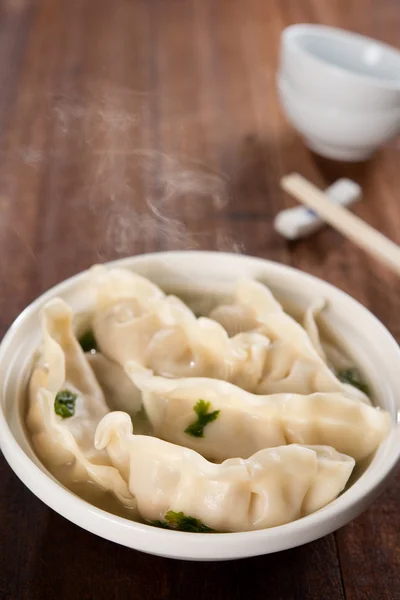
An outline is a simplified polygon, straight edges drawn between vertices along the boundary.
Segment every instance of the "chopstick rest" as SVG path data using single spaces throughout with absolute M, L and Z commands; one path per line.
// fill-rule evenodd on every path
M 308 180 L 296 173 L 282 177 L 280 184 L 283 190 L 290 194 L 309 209 L 313 210 L 325 221 L 350 240 L 362 248 L 395 272 L 400 275 L 400 246 L 344 207 L 330 201 L 326 195 Z
M 275 218 L 274 223 L 275 230 L 287 239 L 294 240 L 307 236 L 321 229 L 326 223 L 318 217 L 314 211 L 303 206 L 299 206 L 281 211 Z M 334 203 L 344 206 L 349 206 L 361 198 L 362 194 L 362 189 L 358 184 L 349 179 L 341 178 L 331 185 L 325 192 L 326 196 Z

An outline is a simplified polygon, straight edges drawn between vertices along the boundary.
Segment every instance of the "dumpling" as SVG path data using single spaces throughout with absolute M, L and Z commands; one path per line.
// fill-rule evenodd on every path
M 259 394 L 269 394 L 290 392 L 304 394 L 316 392 L 344 392 L 370 404 L 366 395 L 352 386 L 341 383 L 323 360 L 314 313 L 321 309 L 319 305 L 310 309 L 306 319 L 318 352 L 306 331 L 293 319 L 285 313 L 267 288 L 258 282 L 247 280 L 238 283 L 235 305 L 217 308 L 212 314 L 221 319 L 227 330 L 218 322 L 209 318 L 196 318 L 192 311 L 178 298 L 165 295 L 157 286 L 131 271 L 97 266 L 90 271 L 90 285 L 94 287 L 97 300 L 93 324 L 95 337 L 102 353 L 122 366 L 131 359 L 165 377 L 207 377 L 229 381 L 248 391 Z M 239 323 L 232 338 L 230 324 Z
M 123 475 L 136 499 L 139 513 L 147 521 L 163 520 L 168 511 L 174 511 L 200 520 L 202 524 L 218 532 L 244 531 L 268 528 L 292 521 L 319 509 L 337 497 L 345 486 L 354 466 L 354 460 L 330 448 L 293 445 L 261 450 L 246 460 L 235 458 L 227 460 L 221 464 L 213 464 L 194 451 L 153 437 L 133 435 L 131 419 L 125 413 L 113 412 L 103 418 L 97 428 L 95 445 L 100 450 L 106 448 L 112 462 Z
M 337 450 L 360 460 L 374 452 L 390 430 L 391 416 L 385 411 L 376 409 L 341 393 L 318 393 L 303 395 L 289 393 L 263 396 L 251 394 L 225 381 L 202 378 L 170 379 L 154 376 L 133 363 L 127 363 L 126 371 L 141 391 L 143 404 L 156 436 L 171 442 L 192 448 L 208 458 L 219 461 L 238 456 L 246 458 L 263 448 L 293 443 L 333 446 Z
M 252 389 L 262 377 L 269 340 L 258 333 L 244 333 L 229 339 L 226 332 L 218 323 L 206 318 L 180 320 L 177 315 L 176 325 L 161 329 L 154 335 L 147 348 L 142 364 L 159 374 L 166 377 L 190 377 L 203 376 L 231 381 L 236 383 L 245 389 Z
M 359 390 L 340 381 L 324 361 L 325 356 L 319 340 L 318 330 L 314 319 L 316 312 L 322 309 L 321 301 L 311 307 L 306 316 L 307 331 L 311 334 L 311 338 L 305 329 L 290 316 L 285 313 L 268 288 L 259 282 L 247 279 L 237 282 L 233 304 L 216 307 L 209 316 L 224 326 L 228 333 L 250 331 L 261 333 L 268 337 L 271 341 L 267 354 L 263 375 L 253 392 L 260 394 L 271 394 L 285 392 L 308 394 L 315 392 L 344 392 L 353 396 L 366 403 L 371 403 L 366 395 Z
M 174 296 L 167 296 L 156 286 L 144 278 L 130 271 L 97 266 L 91 270 L 91 282 L 96 291 L 97 307 L 93 323 L 95 336 L 102 352 L 122 366 L 129 360 L 134 360 L 164 377 L 209 377 L 229 381 L 249 391 L 260 394 L 290 392 L 302 393 L 344 391 L 369 403 L 366 396 L 351 386 L 342 384 L 324 362 L 304 329 L 293 319 L 285 314 L 268 289 L 259 283 L 249 280 L 239 282 L 237 289 L 237 305 L 217 308 L 212 314 L 220 319 L 227 329 L 213 319 L 197 318 L 187 306 Z M 315 344 L 319 344 L 318 332 L 312 308 L 307 318 Z M 233 330 L 229 324 L 239 324 L 233 337 L 228 337 Z
M 128 356 L 137 361 L 143 358 L 146 348 L 154 333 L 160 329 L 162 322 L 153 308 L 153 303 L 165 297 L 164 293 L 156 286 L 146 279 L 130 271 L 123 269 L 108 269 L 102 266 L 95 266 L 89 272 L 89 283 L 95 289 L 96 303 L 93 324 L 93 329 L 97 343 L 104 354 L 121 365 L 123 365 Z
M 174 296 L 167 296 L 158 288 L 142 277 L 130 271 L 96 266 L 91 271 L 90 280 L 95 289 L 97 300 L 93 328 L 96 339 L 102 353 L 123 366 L 129 360 L 133 360 L 166 377 L 205 376 L 232 381 L 246 389 L 254 389 L 262 375 L 269 341 L 267 337 L 258 333 L 246 333 L 230 338 L 222 326 L 209 318 L 197 318 L 185 304 Z
M 29 403 L 27 417 L 27 424 L 32 436 L 33 444 L 38 454 L 50 468 L 64 466 L 71 481 L 91 481 L 104 490 L 113 492 L 125 507 L 135 507 L 135 501 L 120 473 L 110 463 L 106 452 L 94 449 L 94 434 L 98 423 L 109 411 L 102 392 L 80 346 L 75 337 L 72 328 L 72 314 L 70 309 L 61 299 L 55 299 L 46 304 L 42 313 L 43 346 L 40 360 L 34 368 L 29 385 Z

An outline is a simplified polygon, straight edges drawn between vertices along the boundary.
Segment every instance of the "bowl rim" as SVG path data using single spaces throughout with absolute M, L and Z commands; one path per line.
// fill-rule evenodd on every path
M 24 484 L 47 505 L 60 514 L 81 527 L 104 538 L 138 550 L 167 557 L 194 560 L 223 560 L 258 555 L 298 546 L 322 536 L 318 527 L 324 526 L 322 535 L 335 530 L 357 515 L 363 509 L 356 506 L 365 498 L 375 496 L 396 467 L 400 459 L 400 436 L 398 436 L 396 449 L 385 463 L 384 468 L 369 478 L 362 476 L 342 495 L 318 511 L 294 521 L 267 529 L 251 531 L 213 534 L 195 534 L 166 530 L 124 518 L 96 507 L 70 491 L 48 473 L 33 462 L 17 442 L 6 419 L 0 397 L 0 445 L 7 462 Z M 345 300 L 364 312 L 386 338 L 391 354 L 396 355 L 400 367 L 400 348 L 386 327 L 364 306 L 346 293 L 324 280 L 293 267 L 258 257 L 211 251 L 162 251 L 122 258 L 104 264 L 108 267 L 133 267 L 143 261 L 177 256 L 206 259 L 216 256 L 269 268 L 271 272 L 301 277 L 305 283 L 309 281 L 330 290 L 331 295 Z M 0 366 L 6 350 L 20 324 L 39 309 L 44 302 L 73 287 L 86 276 L 88 270 L 84 270 L 47 290 L 26 307 L 14 321 L 6 333 L 0 345 Z M 174 554 L 153 551 L 154 540 L 167 542 L 182 543 L 182 549 Z M 262 548 L 261 541 L 266 543 L 275 542 L 277 549 Z M 132 545 L 123 531 L 132 532 Z M 251 544 L 258 542 L 256 551 L 251 550 Z M 142 543 L 138 545 L 136 535 L 142 536 Z M 246 551 L 240 544 L 248 542 Z M 3 382 L 1 382 L 0 395 L 3 395 Z M 279 544 L 279 538 L 283 538 L 284 543 Z M 150 540 L 147 544 L 143 538 Z
M 399 62 L 400 69 L 400 50 L 395 47 L 374 38 L 341 28 L 324 25 L 305 23 L 299 23 L 287 27 L 283 30 L 282 37 L 284 44 L 295 46 L 297 53 L 300 53 L 316 65 L 324 66 L 326 68 L 337 74 L 344 75 L 372 87 L 379 88 L 388 91 L 400 91 L 400 77 L 398 81 L 387 78 L 381 78 L 348 70 L 344 67 L 327 61 L 310 51 L 298 42 L 303 36 L 312 34 L 315 38 L 323 37 L 335 41 L 347 40 L 360 42 L 366 45 L 373 44 L 378 47 L 384 52 L 390 55 Z

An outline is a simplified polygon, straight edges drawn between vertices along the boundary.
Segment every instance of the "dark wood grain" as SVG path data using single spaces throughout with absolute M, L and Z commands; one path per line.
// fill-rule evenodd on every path
M 273 231 L 274 214 L 293 202 L 278 189 L 282 174 L 297 169 L 322 187 L 343 174 L 361 182 L 366 197 L 355 211 L 400 244 L 400 152 L 393 143 L 366 165 L 333 164 L 310 154 L 284 119 L 276 98 L 275 79 L 281 30 L 294 22 L 317 22 L 350 28 L 400 46 L 400 12 L 397 0 L 273 0 L 1 0 L 0 5 L 0 329 L 2 335 L 24 306 L 41 292 L 95 262 L 152 250 L 190 248 L 227 250 L 271 258 L 308 271 L 344 289 L 370 308 L 400 341 L 399 280 L 335 232 L 327 229 L 310 239 L 288 244 Z M 251 597 L 285 600 L 400 599 L 400 477 L 366 513 L 337 533 L 301 548 L 274 555 L 227 563 L 183 563 L 144 555 L 112 544 L 83 531 L 51 511 L 25 489 L 2 458 L 0 462 L 1 498 L 0 597 L 8 600 L 120 598 L 159 599 L 211 598 L 232 600 Z

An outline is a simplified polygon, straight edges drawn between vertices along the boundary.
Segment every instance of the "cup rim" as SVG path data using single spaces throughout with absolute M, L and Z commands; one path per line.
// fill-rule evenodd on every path
M 159 529 L 118 516 L 96 507 L 70 491 L 48 473 L 45 468 L 41 468 L 25 453 L 12 432 L 0 401 L 0 435 L 1 447 L 8 463 L 25 485 L 46 504 L 57 512 L 83 528 L 104 538 L 129 547 L 153 554 L 186 560 L 226 560 L 263 554 L 298 546 L 318 538 L 342 526 L 361 512 L 360 502 L 375 497 L 395 468 L 400 458 L 400 436 L 391 442 L 390 454 L 379 472 L 360 477 L 345 493 L 318 511 L 294 521 L 267 529 L 243 532 L 208 534 L 195 534 Z M 292 267 L 261 258 L 220 252 L 204 251 L 171 251 L 152 253 L 125 258 L 106 263 L 107 267 L 131 267 L 143 261 L 162 259 L 168 261 L 172 257 L 213 261 L 213 257 L 232 262 L 242 261 L 254 266 L 268 267 L 272 273 L 301 278 L 305 283 L 316 284 L 330 292 L 331 298 L 346 302 L 362 312 L 385 338 L 391 353 L 395 355 L 400 366 L 400 349 L 388 330 L 370 311 L 346 293 L 321 279 Z M 59 283 L 45 292 L 24 309 L 8 330 L 0 345 L 0 363 L 20 324 L 34 313 L 49 299 L 77 287 L 87 274 L 86 270 Z
M 337 74 L 344 75 L 367 85 L 389 91 L 400 91 L 400 77 L 398 81 L 387 78 L 380 78 L 372 75 L 351 71 L 346 68 L 330 62 L 311 52 L 302 45 L 298 43 L 298 40 L 305 35 L 312 35 L 316 37 L 330 38 L 332 40 L 349 40 L 361 42 L 364 44 L 373 44 L 386 53 L 390 54 L 399 64 L 399 73 L 400 71 L 400 49 L 380 41 L 380 40 L 341 28 L 315 24 L 301 23 L 286 27 L 283 32 L 282 36 L 285 43 L 295 45 L 297 53 L 300 53 L 316 65 L 321 65 Z

